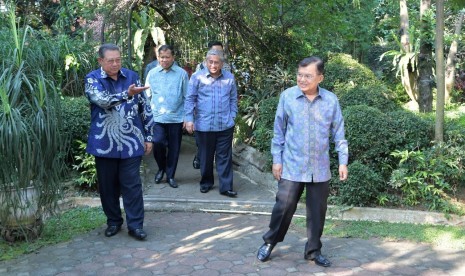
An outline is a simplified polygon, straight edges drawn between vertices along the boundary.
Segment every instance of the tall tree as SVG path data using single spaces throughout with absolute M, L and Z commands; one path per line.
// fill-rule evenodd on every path
M 462 26 L 465 13 L 465 9 L 462 9 L 458 14 L 456 23 L 455 28 L 454 37 L 449 50 L 445 71 L 445 103 L 450 103 L 450 97 L 453 87 L 454 89 L 455 75 L 456 65 L 457 61 L 456 56 L 457 56 L 459 36 L 460 36 Z
M 432 96 L 433 78 L 433 73 L 432 69 L 434 64 L 432 59 L 433 45 L 433 33 L 430 27 L 430 23 L 433 19 L 431 8 L 431 0 L 421 0 L 420 9 L 420 51 L 418 55 L 418 75 L 417 84 L 419 97 L 418 100 L 419 108 L 420 112 L 431 112 L 432 108 L 433 94 Z
M 412 45 L 409 32 L 409 16 L 407 4 L 407 0 L 399 0 L 400 8 L 400 40 L 403 54 L 400 60 L 398 65 L 400 70 L 401 76 L 402 85 L 412 101 L 417 104 L 418 102 L 417 84 L 416 55 L 413 51 Z
M 436 7 L 436 37 L 435 41 L 436 51 L 436 64 L 437 86 L 437 92 L 435 132 L 435 142 L 443 142 L 444 120 L 444 99 L 445 95 L 444 90 L 445 90 L 444 79 L 444 49 L 443 51 L 444 43 L 444 0 L 437 0 Z

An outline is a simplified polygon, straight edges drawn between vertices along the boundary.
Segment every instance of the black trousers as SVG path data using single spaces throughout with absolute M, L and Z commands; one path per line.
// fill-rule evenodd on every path
M 211 188 L 214 184 L 213 163 L 216 162 L 216 168 L 219 180 L 219 191 L 224 192 L 233 189 L 232 151 L 232 144 L 234 127 L 222 131 L 214 132 L 208 132 L 196 131 L 200 164 L 201 179 L 200 184 L 201 187 L 206 187 Z
M 278 183 L 278 191 L 276 195 L 276 202 L 273 209 L 269 226 L 270 230 L 262 237 L 265 243 L 275 244 L 283 241 L 288 230 L 293 216 L 296 210 L 298 202 L 305 188 L 307 189 L 306 194 L 306 214 L 307 240 L 305 248 L 305 255 L 312 258 L 321 253 L 322 244 L 321 239 L 325 222 L 325 217 L 327 209 L 327 199 L 329 195 L 329 181 L 316 183 L 314 182 L 297 182 L 281 179 Z
M 109 158 L 95 157 L 96 166 L 100 197 L 103 209 L 107 219 L 107 225 L 122 225 L 123 221 L 119 198 L 122 195 L 124 209 L 126 214 L 126 218 L 128 230 L 143 228 L 144 214 L 144 208 L 142 190 L 142 184 L 140 176 L 140 166 L 142 157 L 137 157 L 125 159 Z
M 174 178 L 177 167 L 180 152 L 182 137 L 182 129 L 183 123 L 155 123 L 154 127 L 153 150 L 153 154 L 158 166 L 159 170 L 165 170 L 167 179 Z

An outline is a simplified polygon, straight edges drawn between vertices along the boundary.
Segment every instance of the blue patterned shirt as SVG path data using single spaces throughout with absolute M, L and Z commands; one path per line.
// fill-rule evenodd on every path
M 148 73 L 146 81 L 146 85 L 151 87 L 146 91 L 151 100 L 151 105 L 154 116 L 154 121 L 158 123 L 182 123 L 184 119 L 184 103 L 189 79 L 186 71 L 177 65 L 173 64 L 169 70 L 165 71 L 161 66 L 157 66 Z
M 153 117 L 148 99 L 144 92 L 130 97 L 128 95 L 128 87 L 132 84 L 140 85 L 139 76 L 134 72 L 123 67 L 119 73 L 116 81 L 111 78 L 100 68 L 91 72 L 86 76 L 85 89 L 86 96 L 90 102 L 91 114 L 91 122 L 88 139 L 87 148 L 88 153 L 98 157 L 115 158 L 119 158 L 123 159 L 140 156 L 144 155 L 144 142 L 152 142 Z
M 338 153 L 339 164 L 348 165 L 348 144 L 344 132 L 344 122 L 340 106 L 336 95 L 329 91 L 319 87 L 319 94 L 313 101 L 309 101 L 297 85 L 282 92 L 277 109 L 274 124 L 274 134 L 271 145 L 271 152 L 273 156 L 273 164 L 283 164 L 281 177 L 290 181 L 303 182 L 324 182 L 331 179 L 329 156 L 329 147 L 330 137 L 335 144 L 335 148 Z
M 211 76 L 207 68 L 193 74 L 191 77 L 185 103 L 185 122 L 194 122 L 194 130 L 207 132 L 222 131 L 230 128 L 234 126 L 234 122 L 237 112 L 237 89 L 234 76 L 228 71 L 222 69 L 220 77 L 215 78 Z

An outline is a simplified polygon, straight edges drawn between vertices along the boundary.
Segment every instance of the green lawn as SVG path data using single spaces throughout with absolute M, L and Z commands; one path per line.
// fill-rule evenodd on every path
M 454 249 L 465 250 L 465 228 L 457 226 L 429 225 L 425 225 L 401 223 L 375 222 L 363 221 L 352 221 L 326 220 L 324 235 L 329 236 L 345 238 L 360 238 L 364 239 L 375 238 L 379 238 L 389 240 L 405 240 L 414 242 L 427 243 L 436 246 L 445 246 Z M 305 229 L 305 219 L 298 218 L 293 221 L 300 228 Z

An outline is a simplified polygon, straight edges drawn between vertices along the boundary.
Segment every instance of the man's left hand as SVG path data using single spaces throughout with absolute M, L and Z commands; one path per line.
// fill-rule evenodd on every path
M 152 146 L 153 146 L 152 142 L 145 142 L 144 145 L 144 151 L 145 155 L 148 155 L 152 150 Z
M 348 170 L 347 165 L 339 165 L 339 177 L 341 181 L 343 181 L 347 180 L 348 176 Z

